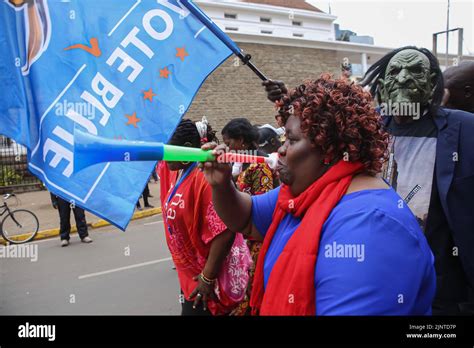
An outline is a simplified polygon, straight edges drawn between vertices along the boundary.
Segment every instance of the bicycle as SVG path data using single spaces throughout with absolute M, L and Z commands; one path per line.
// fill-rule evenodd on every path
M 34 239 L 39 229 L 39 223 L 38 219 L 34 213 L 25 209 L 10 210 L 6 201 L 11 197 L 16 197 L 15 194 L 5 194 L 3 197 L 3 204 L 0 208 L 4 210 L 0 212 L 0 218 L 6 213 L 7 214 L 0 223 L 0 235 L 8 242 L 12 244 L 21 244 L 26 243 Z

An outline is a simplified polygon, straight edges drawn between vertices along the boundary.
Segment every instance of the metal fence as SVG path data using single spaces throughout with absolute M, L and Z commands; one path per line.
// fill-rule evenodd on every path
M 41 181 L 34 176 L 28 171 L 27 160 L 27 153 L 25 147 L 4 136 L 0 136 L 0 191 L 8 191 L 6 190 L 14 191 L 25 186 L 41 185 Z

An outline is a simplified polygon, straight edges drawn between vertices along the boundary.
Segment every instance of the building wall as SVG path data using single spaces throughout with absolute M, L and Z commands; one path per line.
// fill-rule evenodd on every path
M 209 77 L 198 93 L 190 109 L 185 117 L 196 121 L 201 119 L 203 115 L 207 116 L 210 123 L 219 133 L 227 122 L 236 117 L 245 117 L 255 124 L 275 124 L 274 119 L 276 112 L 272 103 L 267 100 L 265 91 L 261 84 L 261 80 L 247 67 L 243 66 L 233 55 Z M 288 87 L 294 87 L 307 78 L 315 78 L 324 72 L 328 72 L 340 75 L 340 61 L 335 51 L 327 50 L 270 45 L 242 43 L 238 45 L 247 53 L 252 54 L 252 62 L 269 78 L 284 81 Z

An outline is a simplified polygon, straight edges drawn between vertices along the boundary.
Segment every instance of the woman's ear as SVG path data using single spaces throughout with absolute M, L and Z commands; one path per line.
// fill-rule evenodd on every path
M 465 86 L 464 91 L 465 95 L 465 98 L 471 98 L 472 94 L 472 87 L 468 85 L 469 86 Z
M 310 140 L 309 138 L 308 140 L 310 143 L 311 149 L 318 152 L 322 157 L 322 153 L 321 150 L 319 146 L 317 146 L 315 142 Z

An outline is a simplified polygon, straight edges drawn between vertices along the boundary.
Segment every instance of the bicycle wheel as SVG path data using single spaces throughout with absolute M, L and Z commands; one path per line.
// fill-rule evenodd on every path
M 28 242 L 32 240 L 36 235 L 38 231 L 39 227 L 39 223 L 37 218 L 35 214 L 28 210 L 18 209 L 20 210 L 11 211 L 3 220 L 0 226 L 4 239 L 13 244 L 20 244 Z

